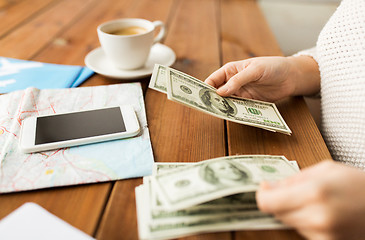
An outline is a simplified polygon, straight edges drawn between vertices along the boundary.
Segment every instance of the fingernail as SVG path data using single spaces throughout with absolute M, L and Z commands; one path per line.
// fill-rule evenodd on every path
M 228 88 L 226 85 L 223 86 L 218 89 L 218 91 L 220 94 L 224 94 L 228 92 L 229 89 Z

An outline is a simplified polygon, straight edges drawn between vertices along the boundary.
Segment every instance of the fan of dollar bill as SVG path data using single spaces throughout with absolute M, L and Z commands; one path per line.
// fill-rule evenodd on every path
M 209 232 L 237 230 L 282 229 L 287 227 L 276 220 L 270 215 L 260 212 L 257 207 L 255 197 L 255 192 L 262 181 L 273 181 L 283 179 L 298 172 L 299 168 L 296 161 L 289 161 L 283 156 L 261 155 L 241 155 L 224 157 L 193 163 L 155 163 L 152 176 L 144 177 L 143 184 L 136 188 L 136 198 L 139 239 L 168 239 L 186 236 L 198 233 Z
M 275 104 L 261 101 L 254 100 L 235 97 L 222 97 L 216 93 L 216 89 L 200 80 L 177 70 L 162 65 L 156 64 L 154 68 L 150 83 L 149 88 L 159 91 L 168 95 L 168 99 L 178 102 L 187 106 L 212 115 L 223 119 L 276 132 L 278 132 L 290 135 L 291 131 L 280 114 Z

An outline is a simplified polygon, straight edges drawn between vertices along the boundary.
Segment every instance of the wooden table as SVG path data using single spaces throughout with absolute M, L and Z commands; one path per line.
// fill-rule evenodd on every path
M 281 51 L 255 1 L 249 0 L 102 0 L 0 0 L 0 56 L 62 64 L 83 65 L 86 54 L 91 50 L 99 46 L 96 29 L 99 24 L 108 20 L 126 17 L 138 17 L 152 20 L 162 20 L 167 24 L 168 30 L 164 43 L 173 49 L 178 57 L 173 67 L 202 79 L 227 62 L 256 56 L 273 55 L 280 55 Z M 292 136 L 272 132 L 228 122 L 188 108 L 167 100 L 165 95 L 147 88 L 149 78 L 140 79 L 143 85 L 149 126 L 155 161 L 193 162 L 226 155 L 245 154 L 276 154 L 284 155 L 291 160 L 297 160 L 301 169 L 331 156 L 302 98 L 300 97 L 286 99 L 277 103 L 279 110 L 293 132 Z M 140 178 L 134 179 L 103 183 L 6 194 L 0 195 L 0 218 L 4 217 L 24 203 L 29 201 L 37 203 L 52 213 L 85 232 L 99 239 L 138 239 L 137 228 L 134 188 L 142 182 Z M 238 231 L 198 235 L 187 239 L 301 239 L 295 231 Z M 113 84 L 125 82 L 95 75 L 81 86 Z

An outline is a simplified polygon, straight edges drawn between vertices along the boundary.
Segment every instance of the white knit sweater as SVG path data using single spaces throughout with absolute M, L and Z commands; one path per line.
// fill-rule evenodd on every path
M 360 168 L 365 169 L 365 0 L 343 0 L 339 7 L 327 23 L 321 32 L 318 39 L 316 48 L 309 51 L 300 52 L 299 54 L 303 55 L 307 54 L 312 56 L 318 63 L 321 76 L 321 92 L 322 118 L 322 133 L 329 149 L 334 159 Z

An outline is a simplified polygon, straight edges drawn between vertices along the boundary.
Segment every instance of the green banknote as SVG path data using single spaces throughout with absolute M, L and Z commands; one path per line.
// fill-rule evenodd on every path
M 177 70 L 161 65 L 156 64 L 150 82 L 149 87 L 156 90 L 167 94 L 169 99 L 195 109 L 212 115 L 224 119 L 242 124 L 253 126 L 276 132 L 279 132 L 290 135 L 291 131 L 280 114 L 275 104 L 266 102 L 235 97 L 222 97 L 216 93 L 216 89 L 200 80 Z
M 226 196 L 240 193 L 256 191 L 259 185 L 262 181 L 271 181 L 283 179 L 296 173 L 297 171 L 284 156 L 258 155 L 231 156 L 202 161 L 198 163 L 159 174 L 150 178 L 156 189 L 158 197 L 165 209 L 170 210 L 179 210 Z
M 136 197 L 139 235 L 140 239 L 168 239 L 181 237 L 191 235 L 196 233 L 238 230 L 271 229 L 280 229 L 288 227 L 279 222 L 270 215 L 260 212 L 256 205 L 255 192 L 247 192 L 220 197 L 220 194 L 216 194 L 214 199 L 209 201 L 176 210 L 172 210 L 164 204 L 163 195 L 158 195 L 161 190 L 153 179 L 166 175 L 174 175 L 178 172 L 182 172 L 184 176 L 189 168 L 199 169 L 199 178 L 205 175 L 203 178 L 211 184 L 212 182 L 219 185 L 218 181 L 225 184 L 232 181 L 237 181 L 241 184 L 259 181 L 258 179 L 278 179 L 299 171 L 298 166 L 295 161 L 290 162 L 283 156 L 257 155 L 239 156 L 227 157 L 200 162 L 188 163 L 177 163 L 171 162 L 155 163 L 152 176 L 144 177 L 143 185 L 136 188 Z M 180 184 L 186 185 L 186 181 L 179 177 L 179 181 L 168 179 L 180 186 Z M 217 160 L 226 160 L 231 162 L 228 165 Z M 194 176 L 189 174 L 185 176 L 191 180 Z M 228 175 L 228 181 L 224 180 Z M 246 165 L 243 167 L 239 164 Z M 231 186 L 231 182 L 227 185 Z

